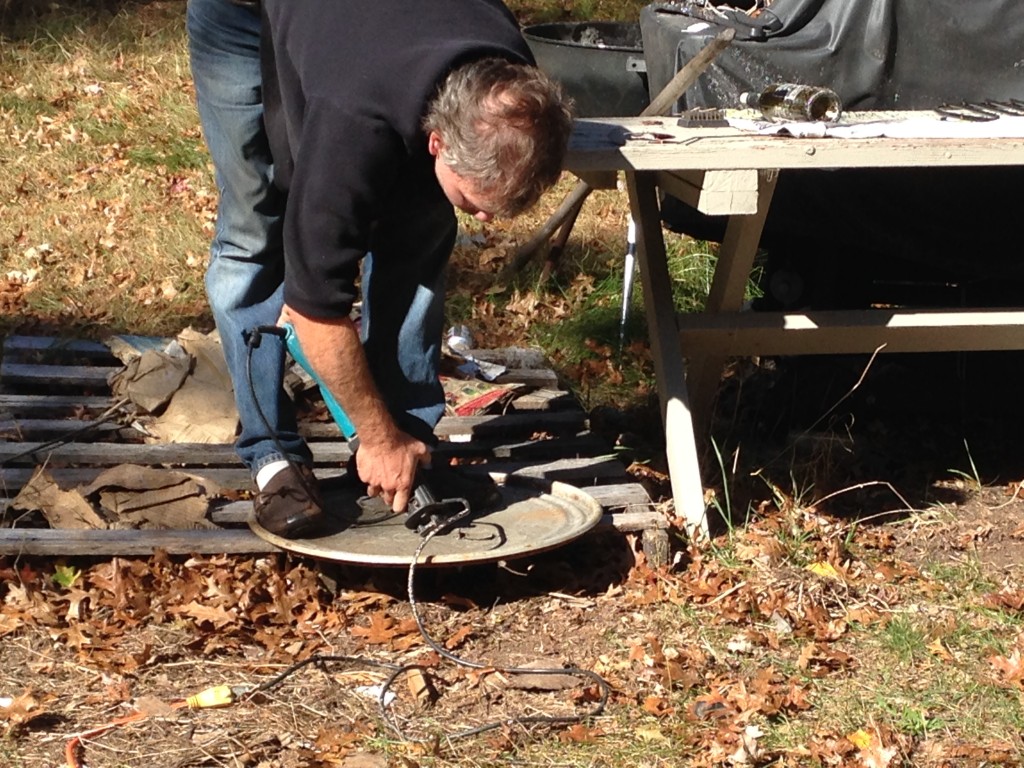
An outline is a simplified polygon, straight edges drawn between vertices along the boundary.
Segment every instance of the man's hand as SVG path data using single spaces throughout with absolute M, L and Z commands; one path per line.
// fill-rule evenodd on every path
M 417 468 L 429 455 L 428 445 L 399 430 L 395 429 L 393 434 L 383 440 L 368 439 L 360 435 L 360 445 L 356 455 L 360 479 L 367 484 L 367 493 L 371 496 L 379 496 L 397 512 L 405 511 L 412 492 Z
M 381 496 L 396 512 L 404 511 L 410 497 L 418 464 L 428 456 L 429 446 L 400 430 L 395 423 L 371 376 L 357 329 L 349 318 L 317 318 L 308 316 L 286 306 L 281 314 L 280 322 L 291 322 L 307 359 L 356 428 L 360 443 L 356 456 L 360 477 L 368 486 L 370 496 Z

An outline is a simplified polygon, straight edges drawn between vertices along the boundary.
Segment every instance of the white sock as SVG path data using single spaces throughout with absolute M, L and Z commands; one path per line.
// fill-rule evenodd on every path
M 286 460 L 279 460 L 270 463 L 262 467 L 257 473 L 255 479 L 256 484 L 259 490 L 263 490 L 274 476 L 279 472 L 289 467 L 289 462 Z

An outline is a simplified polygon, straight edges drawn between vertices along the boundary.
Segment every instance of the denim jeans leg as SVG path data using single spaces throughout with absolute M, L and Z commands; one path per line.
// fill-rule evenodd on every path
M 284 264 L 281 230 L 285 196 L 273 186 L 271 158 L 263 121 L 259 48 L 260 24 L 259 11 L 223 0 L 189 0 L 187 11 L 190 59 L 202 127 L 214 166 L 220 198 L 206 281 L 207 292 L 232 380 L 242 428 L 235 449 L 253 473 L 266 464 L 285 457 L 310 464 L 311 452 L 298 434 L 294 408 L 282 388 L 285 352 L 281 338 L 264 334 L 258 348 L 250 350 L 243 333 L 261 325 L 275 325 L 282 307 Z
M 362 332 L 370 370 L 393 416 L 404 431 L 429 444 L 437 443 L 432 430 L 445 412 L 444 392 L 439 380 L 440 350 L 444 319 L 445 270 L 456 236 L 456 222 L 450 207 L 436 209 L 399 211 L 397 220 L 379 224 L 370 252 L 364 260 L 362 280 L 363 309 Z

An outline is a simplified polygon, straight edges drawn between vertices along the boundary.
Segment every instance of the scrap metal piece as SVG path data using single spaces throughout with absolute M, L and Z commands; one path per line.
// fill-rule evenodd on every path
M 690 128 L 703 127 L 707 128 L 714 127 L 728 127 L 728 121 L 726 120 L 724 110 L 717 108 L 694 108 L 683 111 L 680 115 L 677 124 L 681 127 Z
M 958 104 L 945 103 L 940 105 L 933 110 L 945 119 L 947 118 L 970 122 L 988 122 L 999 118 L 999 112 L 975 103 L 963 102 Z
M 417 566 L 427 567 L 450 566 L 507 560 L 552 549 L 579 537 L 599 523 L 604 511 L 596 500 L 581 490 L 563 483 L 524 476 L 494 476 L 502 491 L 502 503 L 496 508 L 467 516 L 447 535 L 432 537 Z M 386 514 L 385 504 L 378 510 L 362 509 L 356 501 L 362 489 L 339 487 L 323 489 L 327 522 L 322 530 L 306 538 L 288 539 L 270 533 L 253 520 L 248 524 L 257 535 L 283 549 L 320 559 L 375 566 L 409 566 L 423 537 L 420 532 L 407 527 L 404 514 Z
M 1006 101 L 984 101 L 981 106 L 991 111 L 1010 116 L 1024 116 L 1024 102 L 1015 99 L 1011 99 Z

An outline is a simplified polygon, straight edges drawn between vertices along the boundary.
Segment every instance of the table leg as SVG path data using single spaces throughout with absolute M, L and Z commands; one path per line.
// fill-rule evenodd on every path
M 680 345 L 676 314 L 667 263 L 654 172 L 625 173 L 632 215 L 637 227 L 636 251 L 639 264 L 656 377 L 665 429 L 667 460 L 676 512 L 684 518 L 688 533 L 692 539 L 704 538 L 709 534 L 694 432 L 686 386 L 683 352 Z
M 719 252 L 719 256 L 705 308 L 705 314 L 739 311 L 742 307 L 747 282 L 750 275 L 778 175 L 776 171 L 763 171 L 758 174 L 758 196 L 756 213 L 748 215 L 734 215 L 730 217 Z M 717 356 L 697 357 L 691 356 L 688 363 L 694 416 L 698 434 L 707 435 L 710 428 L 714 400 L 720 381 L 721 373 L 728 358 Z

